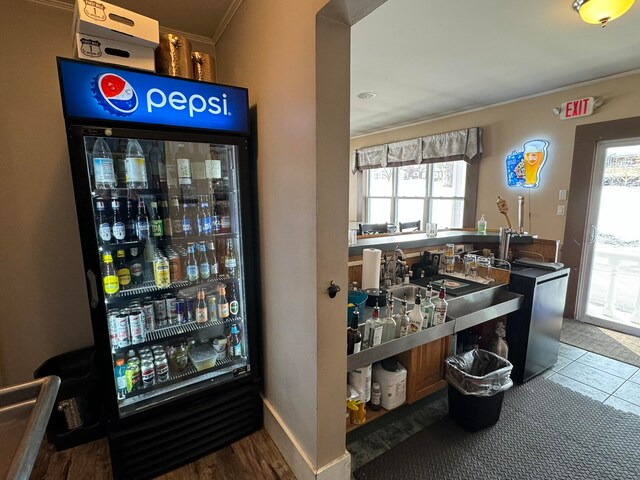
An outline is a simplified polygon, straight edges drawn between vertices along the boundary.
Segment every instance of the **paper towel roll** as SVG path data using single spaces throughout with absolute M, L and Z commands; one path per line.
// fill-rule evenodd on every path
M 363 249 L 362 290 L 369 289 L 379 289 L 381 250 L 372 248 Z

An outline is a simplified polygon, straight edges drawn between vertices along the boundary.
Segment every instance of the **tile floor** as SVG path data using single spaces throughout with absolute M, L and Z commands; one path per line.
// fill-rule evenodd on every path
M 559 384 L 618 409 L 633 413 L 640 416 L 640 368 L 562 343 L 560 343 L 558 363 L 542 375 Z M 356 429 L 347 436 L 347 450 L 351 453 L 352 471 L 363 465 L 427 426 L 446 416 L 448 411 L 446 389 L 438 393 L 408 406 L 401 407 L 402 411 L 394 411 L 369 424 Z

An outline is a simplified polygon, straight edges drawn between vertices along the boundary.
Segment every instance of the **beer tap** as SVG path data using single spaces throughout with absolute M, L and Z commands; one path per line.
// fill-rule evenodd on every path
M 496 204 L 500 213 L 504 215 L 508 226 L 508 228 L 500 228 L 499 251 L 498 258 L 502 260 L 507 260 L 508 258 L 510 237 L 513 235 L 520 235 L 520 233 L 513 230 L 508 214 L 509 209 L 506 200 L 502 199 L 498 194 Z

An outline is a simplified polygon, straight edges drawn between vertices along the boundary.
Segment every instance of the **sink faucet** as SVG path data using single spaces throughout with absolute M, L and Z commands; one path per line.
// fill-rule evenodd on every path
M 397 246 L 392 255 L 389 256 L 385 253 L 381 275 L 381 282 L 386 288 L 397 283 L 401 283 L 407 268 L 406 258 L 404 252 Z M 398 282 L 398 278 L 401 280 Z

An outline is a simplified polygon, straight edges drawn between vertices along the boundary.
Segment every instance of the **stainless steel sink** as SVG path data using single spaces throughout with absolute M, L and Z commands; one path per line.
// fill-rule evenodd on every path
M 447 314 L 448 319 L 455 320 L 455 324 L 454 331 L 460 331 L 466 329 L 484 322 L 518 310 L 522 304 L 523 296 L 509 291 L 505 285 L 491 287 L 486 289 L 450 299 Z
M 386 288 L 391 293 L 393 298 L 395 302 L 401 302 L 404 298 L 405 293 L 406 295 L 406 299 L 409 306 L 415 304 L 415 295 L 420 291 L 422 295 L 426 290 L 423 288 L 412 284 L 408 285 L 397 285 Z
M 0 437 L 2 441 L 0 448 L 0 478 L 9 479 L 25 479 L 29 477 L 38 453 L 40 446 L 60 385 L 60 378 L 56 376 L 50 376 L 26 383 L 0 389 Z

